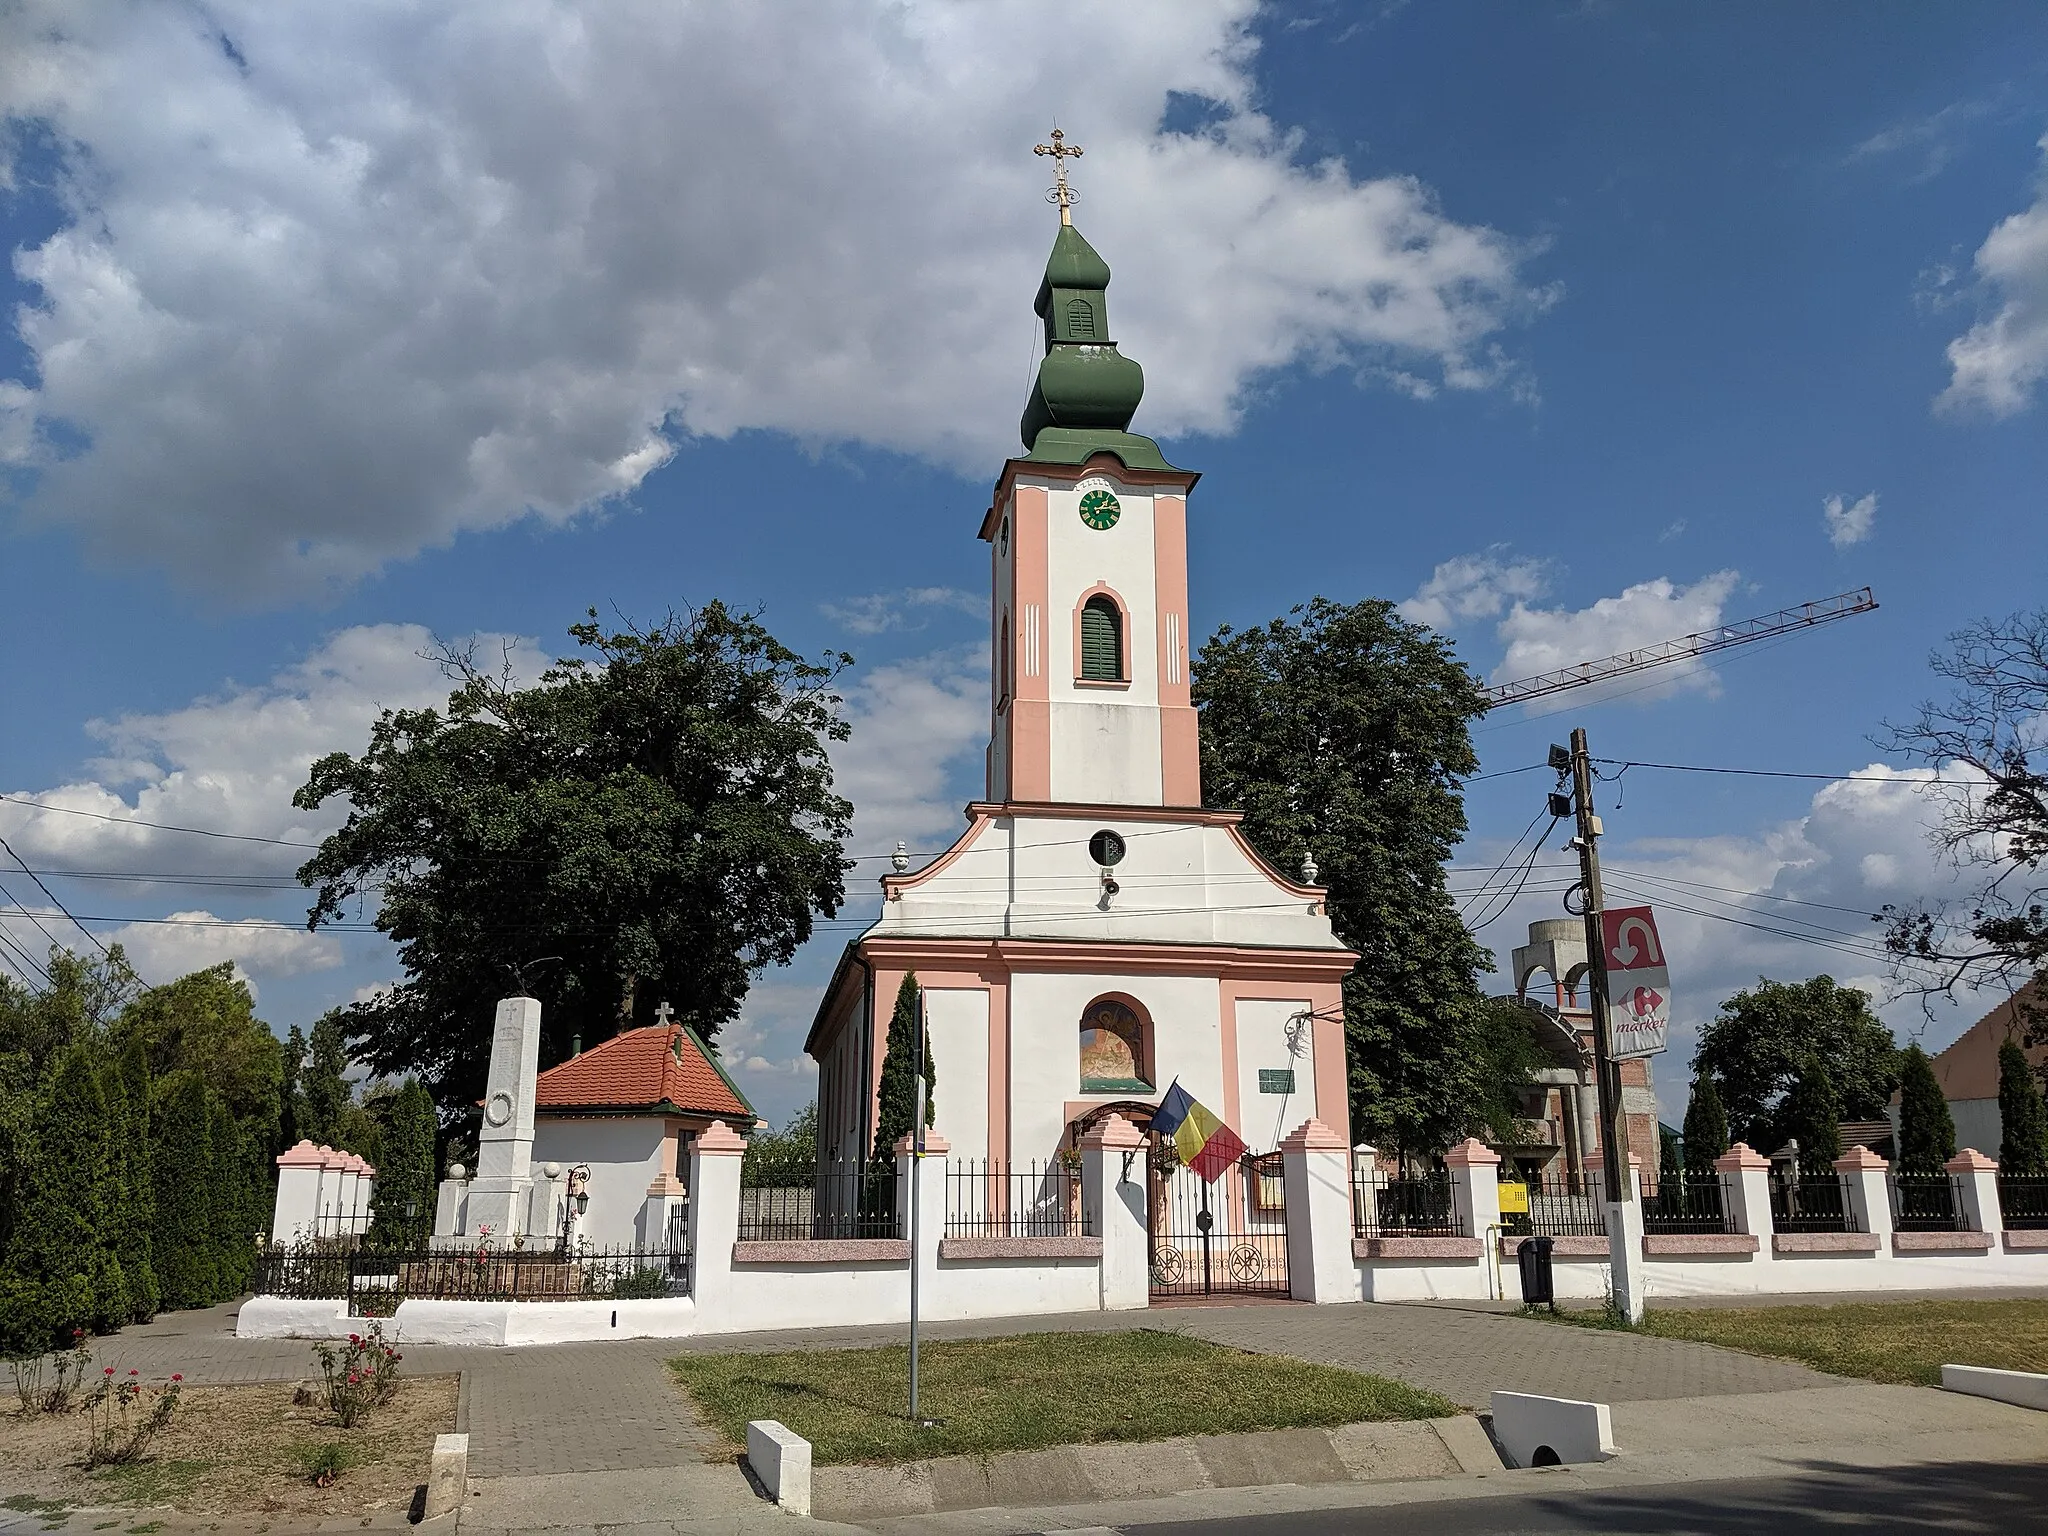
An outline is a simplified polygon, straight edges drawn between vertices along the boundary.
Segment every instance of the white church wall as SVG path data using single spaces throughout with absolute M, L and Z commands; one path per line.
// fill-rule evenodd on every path
M 1154 1088 L 1161 1092 L 1177 1075 L 1189 1092 L 1221 1114 L 1225 1105 L 1220 1016 L 1220 986 L 1214 978 L 1140 975 L 1019 972 L 1011 976 L 1011 1132 L 1008 1156 L 1013 1162 L 1048 1158 L 1057 1150 L 1066 1127 L 1065 1104 L 1080 1099 L 1079 1024 L 1087 1004 L 1104 993 L 1121 993 L 1139 1001 L 1154 1022 Z M 1093 1095 L 1105 1102 L 1131 1094 Z
M 880 936 L 1077 938 L 1098 941 L 1232 944 L 1338 950 L 1327 915 L 1310 911 L 1310 901 L 1274 883 L 1225 826 L 1131 820 L 1109 816 L 992 818 L 968 829 L 968 843 L 936 873 L 905 888 L 885 905 L 873 934 Z M 1115 872 L 1120 889 L 1104 909 L 1098 871 L 1087 851 L 1088 840 L 1098 828 L 1116 831 L 1126 842 L 1126 856 Z
M 1307 1000 L 1242 999 L 1236 1003 L 1239 1132 L 1253 1153 L 1274 1150 L 1283 1136 L 1308 1119 L 1320 1118 L 1316 1101 L 1312 1028 L 1289 1023 L 1310 1008 Z M 1259 1070 L 1290 1069 L 1294 1071 L 1295 1091 L 1287 1096 L 1261 1092 Z
M 930 988 L 925 993 L 930 1044 L 934 1068 L 935 1130 L 950 1143 L 953 1155 L 962 1159 L 988 1156 L 989 992 L 985 990 Z
M 655 1116 L 591 1117 L 543 1117 L 535 1128 L 534 1163 L 557 1162 L 567 1169 L 582 1163 L 591 1169 L 589 1208 L 582 1221 L 581 1235 L 596 1246 L 634 1247 L 642 1240 L 637 1226 L 649 1185 L 664 1171 L 663 1158 L 665 1121 Z

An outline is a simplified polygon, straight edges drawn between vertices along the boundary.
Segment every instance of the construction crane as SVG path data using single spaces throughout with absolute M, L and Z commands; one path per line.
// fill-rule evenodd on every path
M 1879 606 L 1868 586 L 1846 593 L 1588 662 L 1484 689 L 1491 706 L 1518 703 L 1786 633 L 1817 627 L 1874 610 Z

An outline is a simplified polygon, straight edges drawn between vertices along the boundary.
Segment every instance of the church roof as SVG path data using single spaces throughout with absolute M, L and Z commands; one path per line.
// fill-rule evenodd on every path
M 534 1105 L 539 1112 L 598 1111 L 613 1113 L 633 1111 L 708 1115 L 751 1126 L 760 1117 L 699 1036 L 686 1025 L 672 1023 L 630 1029 L 536 1076 Z

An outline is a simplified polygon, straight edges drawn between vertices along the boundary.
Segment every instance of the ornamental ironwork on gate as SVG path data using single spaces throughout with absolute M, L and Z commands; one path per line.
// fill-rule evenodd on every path
M 1151 1294 L 1156 1297 L 1245 1294 L 1288 1295 L 1287 1233 L 1281 1156 L 1273 1154 L 1242 1157 L 1211 1184 L 1183 1166 L 1154 1171 L 1151 1181 L 1149 1229 L 1151 1260 Z

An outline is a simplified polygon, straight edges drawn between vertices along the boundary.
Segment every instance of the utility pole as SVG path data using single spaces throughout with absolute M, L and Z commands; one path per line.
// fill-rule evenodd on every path
M 1603 829 L 1592 798 L 1593 775 L 1586 730 L 1578 728 L 1571 733 L 1570 759 L 1589 968 L 1587 982 L 1593 1026 L 1595 1068 L 1610 1255 L 1611 1303 L 1632 1323 L 1642 1318 L 1641 1212 L 1629 1157 L 1625 1113 L 1618 1065 L 1613 1061 L 1607 968 L 1602 923 L 1604 900 L 1597 843 Z

